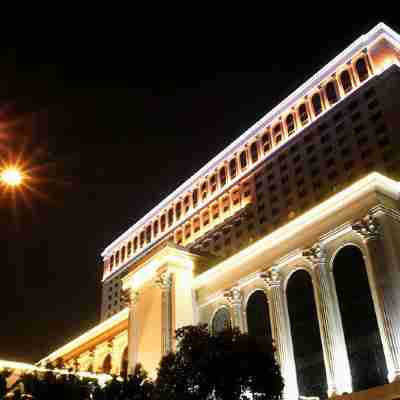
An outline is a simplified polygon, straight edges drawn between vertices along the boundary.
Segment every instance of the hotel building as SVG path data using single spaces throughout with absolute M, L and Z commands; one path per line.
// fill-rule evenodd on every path
M 44 358 L 41 363 L 61 361 L 80 370 L 120 373 L 130 371 L 138 361 L 153 375 L 162 356 L 175 348 L 174 330 L 187 324 L 208 323 L 214 333 L 229 324 L 251 334 L 269 336 L 276 342 L 276 354 L 285 382 L 284 396 L 291 399 L 307 396 L 329 397 L 342 395 L 356 398 L 360 391 L 370 397 L 391 398 L 400 393 L 400 45 L 400 36 L 384 24 L 380 24 L 358 39 L 250 128 L 106 248 L 102 254 L 104 264 L 101 318 L 100 324 Z

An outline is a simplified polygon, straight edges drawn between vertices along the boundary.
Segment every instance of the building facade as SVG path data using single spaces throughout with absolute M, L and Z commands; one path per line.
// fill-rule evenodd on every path
M 160 357 L 175 348 L 174 330 L 187 324 L 208 323 L 214 333 L 229 324 L 251 334 L 271 336 L 277 346 L 276 354 L 285 382 L 285 397 L 313 396 L 326 397 L 381 387 L 380 398 L 400 392 L 400 171 L 400 36 L 383 24 L 379 24 L 357 40 L 306 82 L 106 248 L 102 254 L 104 264 L 101 324 L 49 355 L 42 362 L 61 360 L 82 370 L 120 373 L 131 370 L 138 361 L 154 376 Z

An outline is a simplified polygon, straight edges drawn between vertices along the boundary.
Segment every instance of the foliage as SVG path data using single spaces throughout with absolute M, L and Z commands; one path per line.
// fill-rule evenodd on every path
M 161 361 L 155 386 L 155 399 L 166 400 L 197 400 L 216 399 L 220 400 L 249 399 L 280 399 L 283 388 L 283 382 L 278 365 L 275 360 L 272 343 L 268 343 L 265 338 L 260 338 L 241 333 L 236 329 L 228 329 L 215 336 L 211 335 L 206 325 L 200 326 L 189 326 L 179 329 L 176 333 L 178 344 L 177 352 L 166 355 Z

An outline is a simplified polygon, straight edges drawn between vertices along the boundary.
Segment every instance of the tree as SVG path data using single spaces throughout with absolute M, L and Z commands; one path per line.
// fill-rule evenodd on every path
M 205 400 L 209 399 L 228 400 L 245 399 L 274 400 L 280 398 L 283 388 L 283 382 L 279 367 L 275 361 L 273 345 L 264 338 L 255 337 L 242 333 L 237 329 L 227 329 L 216 335 L 211 335 L 206 325 L 183 327 L 176 332 L 176 337 L 178 342 L 177 351 L 164 356 L 160 363 L 157 379 L 155 385 L 155 398 L 165 400 Z

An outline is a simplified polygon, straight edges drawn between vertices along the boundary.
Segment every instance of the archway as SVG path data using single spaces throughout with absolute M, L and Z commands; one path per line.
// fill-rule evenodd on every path
M 221 307 L 215 314 L 212 321 L 212 334 L 217 334 L 226 329 L 231 327 L 231 319 L 229 311 L 226 307 Z
M 102 368 L 102 372 L 108 374 L 110 374 L 112 366 L 111 360 L 111 356 L 109 353 L 105 358 L 103 362 Z
M 246 310 L 247 319 L 248 333 L 255 336 L 266 337 L 270 341 L 272 341 L 272 335 L 267 298 L 264 292 L 260 290 L 257 290 L 249 297 Z
M 341 249 L 334 258 L 333 267 L 333 272 L 348 354 L 352 378 L 353 390 L 357 391 L 376 386 L 386 383 L 387 369 L 372 297 L 365 264 L 362 253 L 356 246 L 348 245 Z
M 319 326 L 316 306 L 314 297 L 312 281 L 309 273 L 304 270 L 298 270 L 290 277 L 286 291 L 293 344 L 299 392 L 300 396 L 318 396 L 321 398 L 327 398 L 327 384 Z
M 126 347 L 123 352 L 121 362 L 121 372 L 120 374 L 122 377 L 126 377 L 128 373 L 128 347 Z

